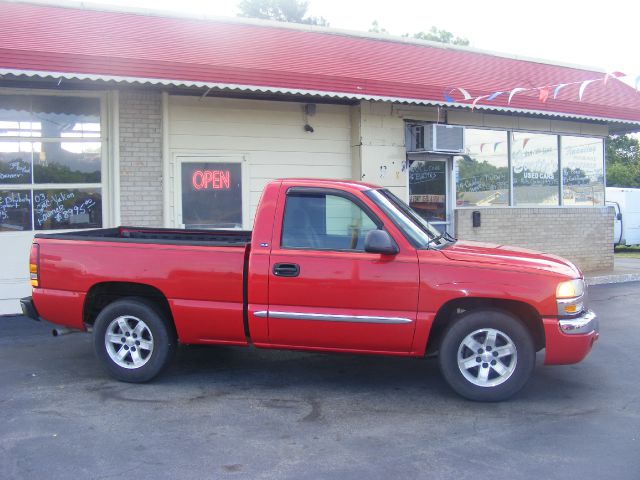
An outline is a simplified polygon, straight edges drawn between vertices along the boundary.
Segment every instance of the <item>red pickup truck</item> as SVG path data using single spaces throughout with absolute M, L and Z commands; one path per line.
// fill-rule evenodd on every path
M 471 400 L 494 401 L 508 398 L 522 388 L 533 372 L 536 352 L 544 349 L 545 364 L 572 364 L 585 358 L 599 334 L 596 315 L 585 307 L 585 285 L 580 271 L 570 262 L 559 257 L 511 247 L 460 241 L 436 230 L 387 189 L 349 181 L 289 179 L 270 182 L 264 190 L 256 215 L 253 231 L 183 230 L 127 227 L 35 236 L 30 258 L 33 295 L 22 300 L 24 315 L 75 330 L 92 331 L 97 356 L 114 378 L 132 383 L 152 380 L 168 363 L 177 344 L 209 344 L 420 357 L 437 353 L 442 374 L 455 391 Z

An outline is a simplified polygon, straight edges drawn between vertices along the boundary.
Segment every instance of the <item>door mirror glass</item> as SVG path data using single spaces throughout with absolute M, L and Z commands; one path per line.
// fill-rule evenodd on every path
M 388 233 L 382 230 L 371 230 L 366 235 L 364 248 L 367 253 L 377 253 L 387 255 L 394 255 L 398 253 L 399 249 Z
M 620 213 L 618 213 L 616 217 L 617 220 L 622 220 L 622 214 Z

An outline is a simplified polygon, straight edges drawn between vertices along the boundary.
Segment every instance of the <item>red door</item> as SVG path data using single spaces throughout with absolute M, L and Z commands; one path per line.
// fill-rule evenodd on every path
M 283 205 L 279 204 L 277 218 L 283 218 L 281 225 L 276 225 L 270 263 L 268 327 L 270 344 L 292 347 L 388 352 L 409 352 L 415 329 L 419 279 L 416 251 L 406 248 L 395 255 L 384 255 L 364 252 L 364 237 L 370 229 L 385 228 L 363 198 L 339 190 L 297 187 L 288 189 Z

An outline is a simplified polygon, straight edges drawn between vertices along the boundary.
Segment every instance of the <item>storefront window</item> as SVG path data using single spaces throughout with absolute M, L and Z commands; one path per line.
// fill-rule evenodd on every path
M 507 206 L 509 202 L 509 180 L 507 131 L 501 131 L 466 128 L 465 133 L 465 155 L 455 157 L 456 196 L 456 206 L 460 207 L 471 206 Z
M 2 94 L 0 98 L 0 231 L 72 229 L 102 227 L 102 161 L 103 141 L 100 113 L 100 100 L 94 97 Z
M 514 193 L 514 206 L 548 206 L 559 205 L 558 137 L 554 135 L 538 134 L 523 132 L 512 132 L 511 156 Z
M 561 150 L 563 193 L 563 204 L 581 206 L 604 205 L 604 161 L 603 140 L 599 138 L 562 136 L 561 141 Z

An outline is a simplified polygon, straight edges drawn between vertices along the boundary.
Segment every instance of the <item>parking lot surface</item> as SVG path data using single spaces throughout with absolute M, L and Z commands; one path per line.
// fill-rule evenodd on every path
M 0 317 L 0 478 L 107 478 L 132 479 L 161 478 L 357 478 L 512 479 L 529 478 L 640 479 L 640 282 L 590 287 L 590 305 L 600 316 L 602 337 L 586 360 L 577 365 L 542 367 L 543 353 L 538 353 L 538 365 L 530 383 L 511 401 L 494 404 L 473 403 L 457 397 L 441 379 L 435 360 L 302 353 L 219 347 L 181 347 L 170 369 L 150 384 L 132 385 L 111 380 L 97 364 L 88 334 L 73 334 L 53 339 L 47 327 L 22 317 Z

